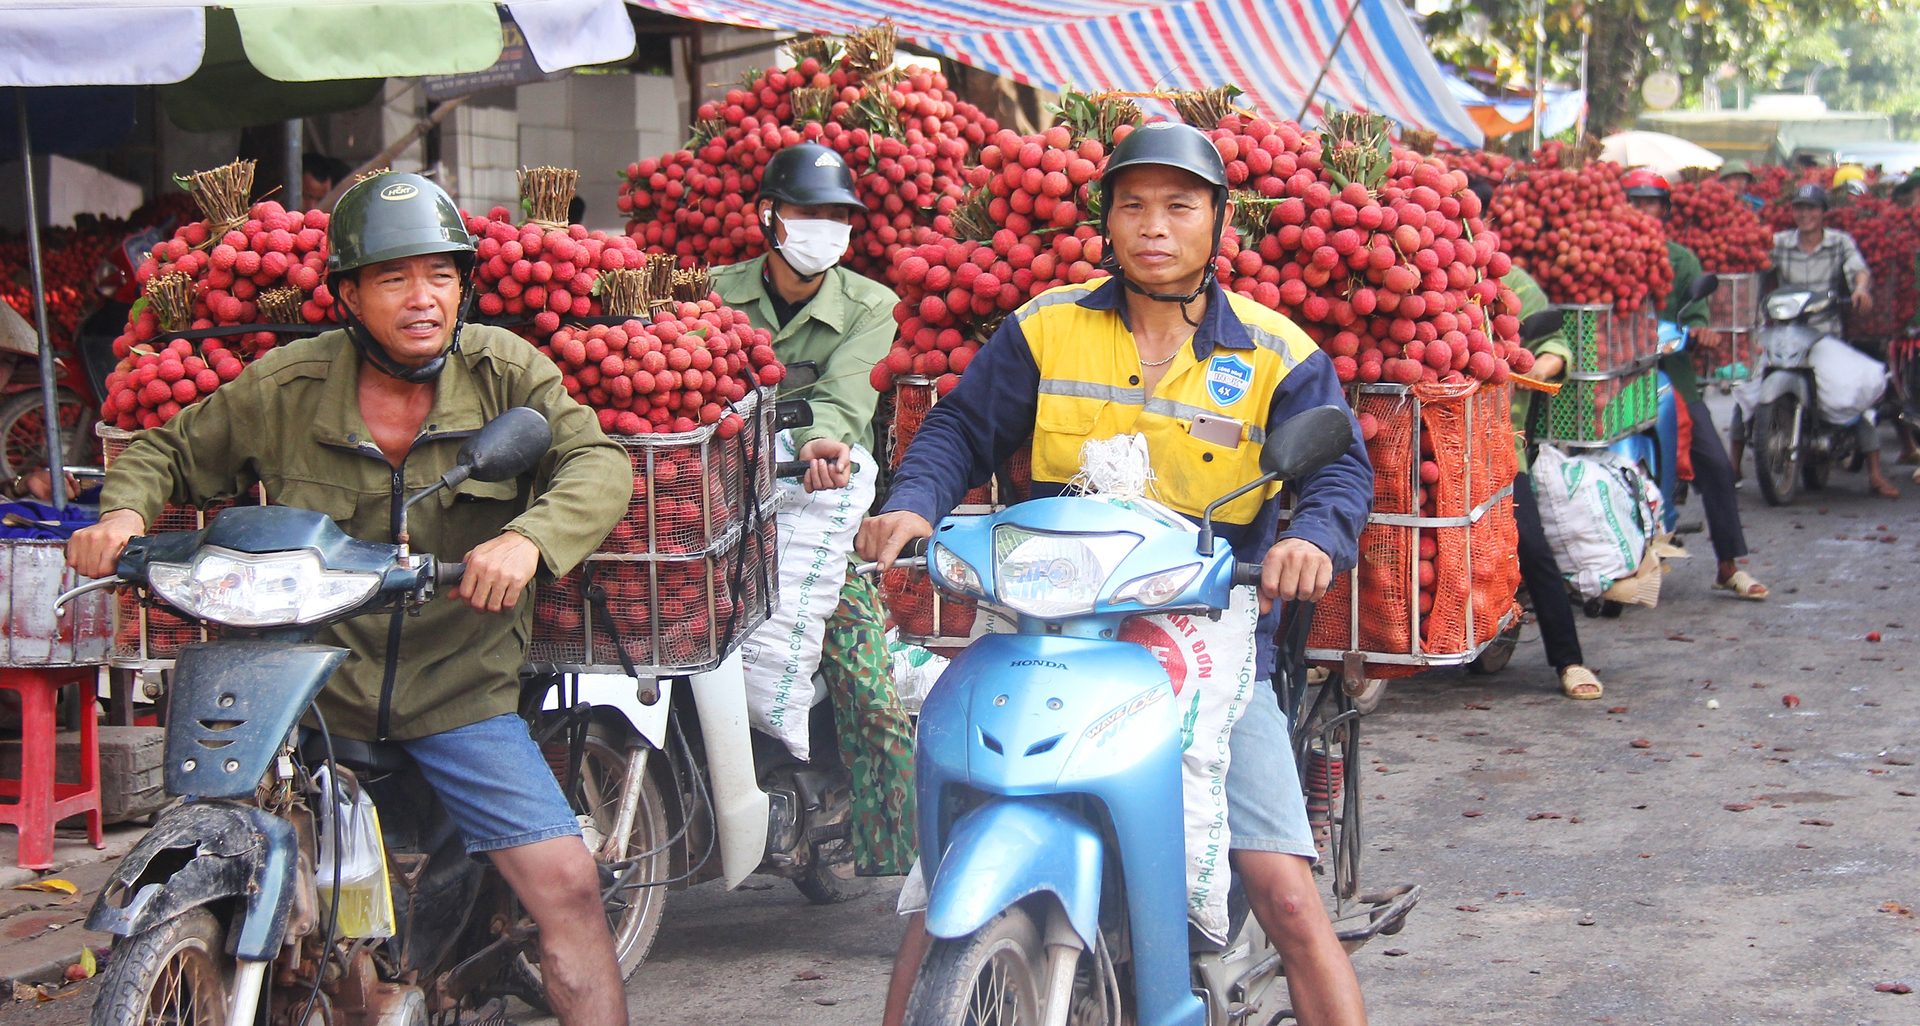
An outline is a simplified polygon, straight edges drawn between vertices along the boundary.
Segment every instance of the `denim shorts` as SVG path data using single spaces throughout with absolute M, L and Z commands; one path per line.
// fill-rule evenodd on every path
M 417 764 L 461 834 L 469 855 L 520 846 L 563 836 L 579 836 L 582 831 L 547 762 L 531 738 L 525 721 L 515 714 L 505 714 L 433 735 L 399 742 Z
M 1263 680 L 1256 685 L 1240 718 L 1233 725 L 1229 736 L 1230 760 L 1225 785 L 1232 849 L 1286 853 L 1317 861 L 1317 852 L 1308 819 L 1287 722 L 1270 683 Z

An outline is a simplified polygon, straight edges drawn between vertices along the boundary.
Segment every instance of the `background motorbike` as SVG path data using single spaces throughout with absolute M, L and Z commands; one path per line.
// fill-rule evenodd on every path
M 325 514 L 288 507 L 228 508 L 204 530 L 130 540 L 115 577 L 92 582 L 62 597 L 124 583 L 218 630 L 219 640 L 183 649 L 174 670 L 166 738 L 165 790 L 179 799 L 121 862 L 92 909 L 86 927 L 116 936 L 90 1020 L 96 1026 L 165 1023 L 237 1026 L 350 1022 L 427 1026 L 433 1013 L 469 1007 L 493 994 L 516 993 L 540 1000 L 511 968 L 534 949 L 536 931 L 495 872 L 467 856 L 457 831 L 400 746 L 330 737 L 323 720 L 303 744 L 298 724 L 348 652 L 313 642 L 321 626 L 353 617 L 418 606 L 458 580 L 464 567 L 394 546 L 349 539 Z M 341 865 L 343 831 L 313 810 L 335 807 L 362 786 L 379 808 L 393 912 L 391 936 L 343 937 L 341 909 L 379 900 L 366 892 L 342 897 L 340 878 L 316 880 L 316 865 Z M 515 408 L 495 419 L 462 447 L 455 469 L 406 504 L 467 481 L 510 481 L 531 469 L 551 445 L 551 429 L 536 411 Z M 315 785 L 321 765 L 338 794 Z
M 1027 502 L 990 516 L 949 516 L 937 527 L 926 563 L 941 590 L 1019 613 L 1019 633 L 982 636 L 955 658 L 923 703 L 916 756 L 921 848 L 928 890 L 927 929 L 934 940 L 917 976 L 907 1021 L 915 1026 L 1161 1024 L 1267 1022 L 1284 1008 L 1280 960 L 1240 894 L 1230 894 L 1229 941 L 1219 946 L 1189 931 L 1180 763 L 1182 728 L 1168 674 L 1147 648 L 1114 638 L 1129 616 L 1175 611 L 1204 615 L 1226 608 L 1233 587 L 1258 581 L 1259 570 L 1214 545 L 1210 513 L 1222 503 L 1274 481 L 1299 479 L 1339 458 L 1352 443 L 1351 414 L 1328 406 L 1294 418 L 1268 436 L 1262 450 L 1263 478 L 1213 503 L 1199 532 L 1088 498 L 1056 497 Z M 1381 901 L 1369 929 L 1342 938 L 1355 947 L 1374 933 L 1396 931 L 1419 897 L 1415 887 Z
M 1809 353 L 1824 333 L 1808 325 L 1810 318 L 1846 303 L 1848 298 L 1832 291 L 1787 286 L 1770 293 L 1764 303 L 1768 324 L 1758 335 L 1762 366 L 1761 389 L 1746 435 L 1754 451 L 1755 477 L 1768 504 L 1778 506 L 1792 503 L 1803 486 L 1810 491 L 1825 488 L 1834 465 L 1844 464 L 1849 471 L 1858 471 L 1865 460 L 1850 426 L 1827 423 L 1815 401 L 1817 384 Z

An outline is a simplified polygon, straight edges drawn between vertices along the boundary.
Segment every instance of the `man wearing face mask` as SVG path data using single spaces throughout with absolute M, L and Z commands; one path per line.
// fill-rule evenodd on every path
M 810 401 L 814 423 L 792 431 L 798 457 L 811 463 L 804 480 L 809 491 L 848 485 L 854 444 L 874 452 L 872 422 L 878 396 L 868 381 L 873 365 L 885 356 L 897 331 L 892 309 L 898 298 L 884 286 L 838 265 L 849 244 L 853 216 L 866 212 L 850 170 L 835 150 L 811 143 L 784 148 L 767 164 L 753 213 L 770 251 L 761 257 L 713 270 L 713 287 L 730 307 L 748 313 L 754 326 L 772 332 L 774 353 L 783 363 L 812 362 L 820 369 L 817 383 L 792 390 L 792 395 Z M 912 727 L 894 691 L 878 596 L 869 580 L 850 575 L 827 625 L 820 670 L 830 689 L 842 753 L 853 776 L 851 841 L 857 873 L 864 875 L 904 874 L 914 861 L 912 757 Z

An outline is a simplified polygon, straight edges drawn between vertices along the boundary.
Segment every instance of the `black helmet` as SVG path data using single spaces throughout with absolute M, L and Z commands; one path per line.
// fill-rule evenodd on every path
M 830 147 L 814 143 L 803 143 L 784 148 L 774 155 L 767 164 L 759 190 L 759 197 L 804 206 L 845 205 L 865 211 L 865 203 L 855 191 L 855 179 L 842 156 Z
M 1149 293 L 1128 280 L 1120 268 L 1112 246 L 1108 247 L 1103 264 L 1127 289 L 1159 301 L 1181 303 L 1184 318 L 1186 305 L 1206 292 L 1215 280 L 1214 268 L 1226 222 L 1229 194 L 1226 166 L 1213 142 L 1200 130 L 1184 123 L 1163 121 L 1141 124 L 1115 146 L 1100 180 L 1100 227 L 1103 234 L 1107 232 L 1107 213 L 1111 206 L 1112 187 L 1119 172 L 1135 166 L 1154 165 L 1176 168 L 1195 175 L 1212 187 L 1215 209 L 1213 248 L 1199 286 L 1188 295 Z
M 1824 210 L 1829 208 L 1829 194 L 1827 189 L 1817 183 L 1808 182 L 1798 187 L 1793 195 L 1791 202 L 1792 206 L 1810 205 L 1819 207 Z
M 335 289 L 340 278 L 365 266 L 408 257 L 444 253 L 452 256 L 463 277 L 462 297 L 450 346 L 440 357 L 417 369 L 394 361 L 343 304 L 337 308 L 356 347 L 369 362 L 389 376 L 416 383 L 431 380 L 444 368 L 446 357 L 457 350 L 471 292 L 464 281 L 470 277 L 476 258 L 476 245 L 457 206 L 437 184 L 415 173 L 386 172 L 368 176 L 350 186 L 337 202 L 328 224 L 328 280 Z

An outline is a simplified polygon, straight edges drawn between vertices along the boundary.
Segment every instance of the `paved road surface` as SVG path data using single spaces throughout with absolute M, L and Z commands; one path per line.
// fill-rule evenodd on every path
M 1495 678 L 1436 672 L 1397 685 L 1368 720 L 1366 883 L 1422 882 L 1428 895 L 1402 935 L 1378 940 L 1355 956 L 1375 1026 L 1470 1024 L 1908 1024 L 1920 1022 L 1920 995 L 1876 993 L 1876 983 L 1920 984 L 1920 721 L 1920 487 L 1894 502 L 1866 498 L 1860 476 L 1839 474 L 1832 489 L 1783 512 L 1764 508 L 1750 485 L 1742 494 L 1756 575 L 1774 587 L 1773 601 L 1755 605 L 1710 592 L 1711 551 L 1704 536 L 1690 536 L 1697 555 L 1669 575 L 1660 608 L 1580 623 L 1589 661 L 1608 683 L 1601 702 L 1564 701 L 1535 643 Z M 630 987 L 635 1024 L 874 1024 L 900 925 L 891 912 L 891 887 L 835 908 L 809 908 L 789 884 L 758 878 L 731 895 L 709 884 L 674 898 L 655 954 Z M 0 1023 L 83 1022 L 86 993 L 43 1005 L 0 1009 Z

